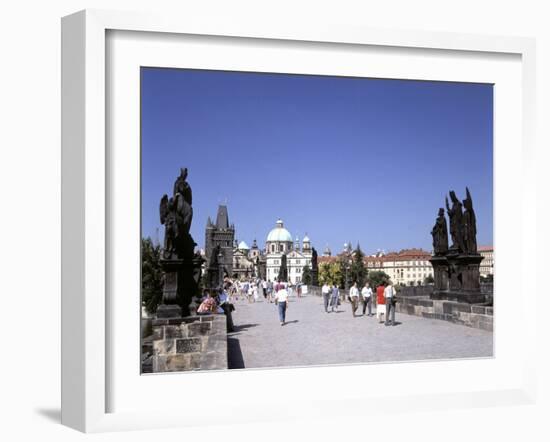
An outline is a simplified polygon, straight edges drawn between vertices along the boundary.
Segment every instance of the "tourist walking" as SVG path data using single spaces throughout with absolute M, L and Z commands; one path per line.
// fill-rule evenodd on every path
M 255 281 L 253 284 L 252 282 L 253 296 L 254 302 L 257 302 L 259 298 L 259 287 L 257 283 Z
M 365 285 L 361 291 L 362 303 L 362 310 L 364 316 L 365 314 L 368 306 L 368 317 L 372 316 L 372 295 L 373 293 L 368 282 L 366 282 Z
M 395 290 L 390 280 L 384 291 L 384 294 L 386 302 L 386 312 L 385 325 L 387 326 L 391 325 L 395 325 Z M 390 318 L 390 313 L 391 315 L 391 321 Z
M 286 318 L 286 313 L 288 306 L 288 294 L 287 289 L 281 283 L 278 290 L 275 295 L 275 304 L 277 304 L 280 323 L 281 327 L 285 324 Z
M 249 284 L 246 280 L 241 283 L 241 291 L 243 298 L 248 298 Z
M 386 312 L 385 299 L 384 292 L 385 288 L 383 284 L 381 284 L 377 287 L 376 291 L 377 297 L 377 303 L 376 316 L 380 324 L 381 323 L 383 322 L 381 318 L 385 313 Z
M 273 301 L 273 284 L 271 280 L 270 279 L 267 283 L 267 288 L 268 300 L 271 304 Z
M 339 296 L 340 295 L 338 286 L 333 284 L 331 292 L 331 304 L 332 312 L 334 312 L 338 310 Z
M 357 286 L 357 282 L 354 282 L 353 285 L 350 290 L 349 295 L 352 308 L 352 314 L 354 318 L 356 315 L 356 311 L 358 307 L 359 299 L 359 290 Z
M 330 287 L 326 282 L 322 287 L 322 293 L 324 304 L 324 308 L 326 313 L 328 313 L 328 309 L 330 296 Z

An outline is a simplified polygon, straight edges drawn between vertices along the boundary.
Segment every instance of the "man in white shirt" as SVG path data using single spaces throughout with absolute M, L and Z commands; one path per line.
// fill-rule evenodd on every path
M 286 316 L 286 312 L 288 305 L 288 292 L 282 285 L 275 295 L 275 302 L 278 307 L 279 318 L 281 327 L 285 324 Z
M 365 315 L 367 307 L 368 305 L 368 317 L 372 316 L 372 296 L 373 292 L 371 288 L 370 287 L 368 282 L 366 282 L 361 292 L 362 301 L 363 307 L 363 316 Z
M 351 288 L 349 293 L 350 299 L 352 306 L 352 312 L 354 318 L 356 315 L 356 311 L 358 307 L 359 299 L 359 290 L 357 286 L 357 282 L 354 282 L 352 287 Z
M 394 302 L 395 290 L 390 280 L 384 291 L 384 295 L 386 300 L 386 316 L 385 325 L 387 326 L 391 325 L 395 325 L 395 304 Z M 390 315 L 390 311 L 392 316 L 389 322 Z
M 322 287 L 322 293 L 324 304 L 324 308 L 326 313 L 328 313 L 328 309 L 330 296 L 330 287 L 326 282 Z

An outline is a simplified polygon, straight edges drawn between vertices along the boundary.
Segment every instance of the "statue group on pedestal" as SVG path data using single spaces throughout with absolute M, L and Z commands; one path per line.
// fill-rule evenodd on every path
M 195 253 L 195 243 L 190 233 L 193 215 L 192 200 L 192 190 L 187 180 L 188 172 L 187 168 L 180 168 L 180 174 L 175 181 L 172 196 L 165 195 L 161 198 L 159 210 L 160 214 L 160 222 L 165 226 L 164 245 L 160 262 L 164 272 L 163 305 L 158 308 L 157 315 L 163 315 L 186 316 L 191 313 L 194 306 L 193 296 L 198 295 L 198 286 L 201 276 L 201 269 L 203 260 L 199 253 Z M 177 303 L 182 310 L 174 308 Z
M 435 256 L 444 256 L 450 251 L 461 254 L 477 254 L 476 227 L 476 218 L 473 206 L 471 195 L 468 188 L 466 188 L 466 199 L 461 203 L 454 191 L 450 191 L 449 194 L 453 206 L 449 206 L 449 201 L 446 196 L 446 206 L 449 222 L 452 244 L 450 249 L 448 243 L 448 232 L 444 209 L 440 208 L 436 222 L 431 232 L 433 239 L 433 248 Z
M 467 302 L 480 302 L 484 297 L 480 294 L 479 267 L 482 257 L 477 251 L 476 228 L 476 218 L 470 191 L 466 187 L 466 198 L 461 202 L 453 191 L 448 192 L 452 204 L 449 204 L 449 197 L 445 197 L 446 209 L 449 220 L 449 228 L 448 232 L 444 208 L 440 208 L 431 234 L 433 238 L 433 256 L 431 262 L 434 269 L 434 292 L 432 296 L 435 299 L 442 299 L 457 300 Z M 452 242 L 451 246 L 449 246 L 449 230 Z

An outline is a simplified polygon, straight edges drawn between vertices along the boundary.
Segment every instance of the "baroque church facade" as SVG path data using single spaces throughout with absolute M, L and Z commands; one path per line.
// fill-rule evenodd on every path
M 302 282 L 303 269 L 307 266 L 312 269 L 313 248 L 307 233 L 300 243 L 299 238 L 293 239 L 289 231 L 285 228 L 282 220 L 277 220 L 276 225 L 269 233 L 266 238 L 265 249 L 260 249 L 255 238 L 250 248 L 245 241 L 235 241 L 235 226 L 229 223 L 228 210 L 226 205 L 219 205 L 215 224 L 209 216 L 205 231 L 205 253 L 206 263 L 210 262 L 213 251 L 219 246 L 222 259 L 217 262 L 223 269 L 224 274 L 238 279 L 259 278 L 265 280 L 274 281 L 278 279 L 281 263 L 285 254 L 288 271 L 288 282 L 295 284 Z
M 266 239 L 266 279 L 270 281 L 274 281 L 278 278 L 283 255 L 286 255 L 287 266 L 288 270 L 288 282 L 295 284 L 302 282 L 303 269 L 307 266 L 312 270 L 312 248 L 310 239 L 307 235 L 303 238 L 301 246 L 298 237 L 293 241 L 292 234 L 284 227 L 283 220 L 277 220 L 275 228 L 270 231 Z

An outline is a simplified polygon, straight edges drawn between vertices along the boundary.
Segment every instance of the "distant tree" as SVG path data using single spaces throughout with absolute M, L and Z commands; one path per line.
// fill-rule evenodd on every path
M 307 265 L 303 267 L 302 272 L 302 282 L 307 285 L 310 285 L 312 281 L 312 275 L 310 267 Z
M 425 285 L 432 284 L 435 282 L 434 277 L 431 275 L 427 275 L 429 276 L 425 277 L 424 282 Z
M 340 262 L 336 261 L 337 262 L 323 263 L 319 264 L 319 283 L 322 285 L 327 284 L 334 285 L 343 286 L 343 275 Z
M 325 262 L 319 264 L 319 270 L 318 277 L 320 286 L 321 285 L 328 284 L 330 271 L 329 270 L 329 263 Z
M 368 270 L 365 266 L 364 261 L 364 255 L 360 248 L 359 243 L 353 254 L 352 262 L 350 268 L 350 280 L 351 284 L 357 281 L 358 286 L 362 287 L 367 279 Z
M 150 238 L 142 238 L 141 243 L 142 270 L 141 275 L 142 287 L 142 302 L 148 313 L 155 313 L 162 300 L 162 271 L 160 265 L 161 250 L 159 245 L 155 245 Z
M 367 276 L 367 280 L 374 291 L 379 285 L 383 284 L 387 284 L 390 280 L 390 279 L 389 275 L 382 271 L 370 271 Z

